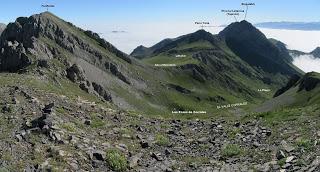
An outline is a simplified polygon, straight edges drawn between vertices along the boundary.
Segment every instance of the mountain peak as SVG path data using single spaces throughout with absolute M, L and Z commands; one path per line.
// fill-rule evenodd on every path
M 262 69 L 267 72 L 274 73 L 278 73 L 289 74 L 296 73 L 296 70 L 289 65 L 292 59 L 288 52 L 286 50 L 285 46 L 277 45 L 273 44 L 272 41 L 268 40 L 264 34 L 250 23 L 244 20 L 240 22 L 235 22 L 226 27 L 224 30 L 219 33 L 219 35 L 225 42 L 230 49 L 238 56 L 245 61 L 251 65 Z
M 116 57 L 120 58 L 128 63 L 132 63 L 132 62 L 128 55 L 120 51 L 108 42 L 101 38 L 98 34 L 91 31 L 86 31 L 73 25 L 73 24 L 62 19 L 49 12 L 43 12 L 45 13 L 35 14 L 29 17 L 18 17 L 15 22 L 9 23 L 5 30 L 2 33 L 0 39 L 0 47 L 6 47 L 7 52 L 0 52 L 0 58 L 2 61 L 0 64 L 0 71 L 15 71 L 21 69 L 27 65 L 29 65 L 32 58 L 30 57 L 36 57 L 36 59 L 51 59 L 57 52 L 59 48 L 62 48 L 73 54 L 83 54 L 85 53 L 89 56 L 93 56 L 102 59 L 105 52 L 100 50 L 102 49 Z M 11 56 L 11 48 L 17 50 L 16 55 L 13 56 L 16 60 L 5 58 Z M 58 48 L 53 48 L 48 43 L 54 44 Z M 25 61 L 29 63 L 19 64 Z M 21 60 L 22 57 L 28 60 Z M 89 58 L 87 59 L 91 60 L 94 58 Z
M 194 34 L 206 34 L 210 32 L 208 32 L 203 29 L 200 29 L 193 33 Z
M 320 58 L 320 47 L 318 47 L 310 53 L 312 54 L 312 55 L 317 58 Z
M 188 37 L 193 40 L 199 40 L 201 39 L 206 40 L 212 37 L 213 35 L 209 32 L 208 32 L 203 29 L 201 29 L 193 33 L 186 35 L 184 36 L 187 37 Z
M 250 23 L 245 20 L 240 21 L 242 22 L 236 22 L 232 23 L 228 26 L 222 31 L 219 34 L 219 36 L 224 37 L 244 36 L 260 36 L 258 37 L 264 36 L 261 32 Z

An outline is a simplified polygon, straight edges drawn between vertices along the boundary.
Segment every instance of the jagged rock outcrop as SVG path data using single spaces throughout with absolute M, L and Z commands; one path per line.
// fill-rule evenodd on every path
M 300 81 L 299 87 L 299 91 L 306 90 L 306 91 L 310 91 L 317 87 L 320 83 L 320 79 L 319 74 L 318 74 L 314 72 L 310 72 L 312 73 L 307 73 Z
M 274 96 L 272 97 L 276 97 L 282 94 L 291 88 L 299 81 L 301 77 L 297 75 L 293 75 L 290 79 L 286 85 L 287 86 L 282 87 L 281 89 L 277 90 Z
M 129 80 L 121 73 L 116 65 L 112 63 L 108 62 L 105 63 L 105 68 L 108 72 L 109 71 L 115 76 L 127 84 L 131 85 L 129 84 L 131 84 Z
M 22 68 L 26 67 L 31 64 L 32 61 L 30 57 L 28 56 L 24 47 L 23 44 L 16 41 L 10 42 L 12 41 L 5 41 L 2 45 L 0 51 L 0 71 L 4 71 L 15 72 Z
M 51 50 L 42 42 L 38 40 L 40 33 L 45 32 L 44 18 L 40 15 L 34 15 L 28 18 L 26 17 L 20 17 L 13 23 L 8 24 L 8 25 L 1 35 L 0 40 L 0 47 L 3 49 L 0 53 L 0 59 L 2 66 L 0 69 L 2 71 L 16 71 L 22 69 L 33 63 L 31 60 L 40 59 L 48 59 L 52 58 L 55 51 Z
M 179 92 L 185 94 L 190 94 L 191 92 L 191 91 L 178 85 L 172 84 L 168 84 L 168 88 L 174 89 Z
M 92 46 L 91 42 L 85 39 L 81 36 L 80 32 L 84 32 L 87 36 L 93 39 L 98 42 L 100 46 L 106 49 L 117 57 L 124 60 L 129 63 L 133 63 L 132 62 L 128 55 L 125 54 L 118 50 L 108 42 L 101 38 L 97 34 L 90 31 L 84 31 L 78 28 L 76 28 L 79 33 L 75 33 L 75 31 L 70 31 L 69 27 L 76 27 L 69 23 L 67 23 L 48 12 L 44 12 L 46 13 L 37 14 L 30 17 L 21 17 L 17 19 L 14 23 L 10 23 L 6 28 L 2 34 L 0 41 L 0 47 L 4 47 L 5 43 L 6 45 L 8 41 L 14 42 L 15 41 L 24 47 L 27 54 L 29 54 L 37 59 L 52 59 L 55 55 L 62 53 L 57 49 L 60 47 L 50 46 L 54 43 L 58 44 L 62 48 L 75 55 L 79 57 L 87 60 L 91 63 L 94 63 L 107 57 L 106 55 L 101 52 L 96 48 Z
M 6 27 L 6 25 L 2 23 L 0 23 L 0 36 Z
M 102 86 L 94 82 L 93 81 L 92 85 L 94 89 L 98 94 L 99 95 L 105 100 L 108 101 L 112 101 L 112 99 L 111 94 L 106 91 Z
M 67 75 L 66 75 L 68 79 L 69 79 L 74 82 L 82 82 L 86 80 L 86 77 L 85 77 L 83 69 L 79 66 L 75 64 L 74 64 L 66 70 Z
M 287 82 L 286 86 L 280 89 L 275 93 L 274 97 L 279 97 L 277 96 L 281 95 L 286 92 L 290 89 L 295 88 L 293 87 L 298 87 L 298 92 L 305 90 L 306 91 L 310 91 L 316 88 L 320 83 L 320 76 L 318 73 L 314 72 L 311 72 L 306 74 L 302 77 L 301 77 L 297 75 L 292 76 L 288 83 Z
M 84 70 L 79 66 L 77 64 L 73 64 L 72 66 L 66 69 L 66 77 L 70 80 L 75 83 L 78 83 L 80 88 L 85 91 L 89 93 L 90 92 L 91 84 L 86 77 L 85 74 Z

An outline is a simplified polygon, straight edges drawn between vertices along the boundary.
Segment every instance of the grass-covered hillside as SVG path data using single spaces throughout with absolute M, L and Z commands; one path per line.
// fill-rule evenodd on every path
M 320 74 L 315 72 L 311 72 L 304 75 L 303 77 L 295 79 L 294 82 L 289 82 L 286 87 L 282 88 L 281 94 L 276 96 L 276 97 L 267 101 L 257 108 L 257 111 L 269 111 L 284 108 L 290 108 L 303 107 L 311 105 L 316 105 L 320 103 Z

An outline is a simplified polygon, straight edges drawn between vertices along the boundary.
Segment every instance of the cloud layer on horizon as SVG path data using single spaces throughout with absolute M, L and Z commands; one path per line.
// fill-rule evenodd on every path
M 294 58 L 293 64 L 305 72 L 313 72 L 311 71 L 319 72 L 320 74 L 320 58 L 316 58 L 312 55 L 303 55 L 295 57 Z
M 269 38 L 273 38 L 279 40 L 284 43 L 286 44 L 288 49 L 297 50 L 305 52 L 309 52 L 313 51 L 316 47 L 320 47 L 320 31 L 312 31 L 292 30 L 274 29 L 270 29 L 258 28 Z
M 200 29 L 199 27 L 191 23 L 187 22 L 179 22 L 175 23 L 169 22 L 157 22 L 153 23 L 137 23 L 128 25 L 122 24 L 118 24 L 116 28 L 115 25 L 103 24 L 99 23 L 93 27 L 83 27 L 85 28 L 99 33 L 111 33 L 101 35 L 108 41 L 114 45 L 119 49 L 129 54 L 133 51 L 133 49 L 140 45 L 143 45 L 147 47 L 151 46 L 159 42 L 164 39 L 169 38 L 173 38 L 190 33 L 194 32 Z M 288 48 L 305 52 L 309 52 L 313 50 L 320 45 L 320 31 L 308 31 L 294 30 L 272 29 L 258 28 L 269 38 L 273 38 L 281 41 L 287 44 Z M 225 27 L 212 27 L 204 29 L 214 34 L 219 33 Z M 110 32 L 114 30 L 123 30 L 128 31 L 124 34 L 113 34 Z

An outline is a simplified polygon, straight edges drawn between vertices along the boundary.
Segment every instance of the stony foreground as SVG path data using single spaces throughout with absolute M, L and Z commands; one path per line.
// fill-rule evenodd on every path
M 307 112 L 297 109 L 283 114 L 293 113 L 297 116 L 288 116 L 285 121 L 273 121 L 278 118 L 273 114 L 267 113 L 232 119 L 228 118 L 219 118 L 203 120 L 198 120 L 149 118 L 132 112 L 123 112 L 116 110 L 109 105 L 101 102 L 96 103 L 83 97 L 70 95 L 64 95 L 53 89 L 44 90 L 38 86 L 29 87 L 21 84 L 13 84 L 7 80 L 0 88 L 0 171 L 103 171 L 241 171 L 320 171 L 320 150 L 319 113 L 319 108 L 315 107 L 308 108 Z

